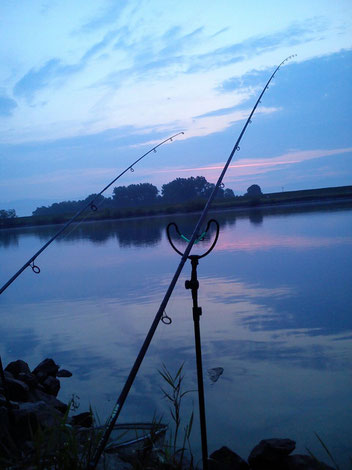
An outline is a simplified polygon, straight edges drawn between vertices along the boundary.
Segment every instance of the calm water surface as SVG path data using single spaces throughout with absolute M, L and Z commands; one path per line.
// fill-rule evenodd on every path
M 306 447 L 327 460 L 313 432 L 320 435 L 344 467 L 352 453 L 352 311 L 352 262 L 352 210 L 267 215 L 235 216 L 229 212 L 215 214 L 222 227 L 217 247 L 199 266 L 199 303 L 202 307 L 201 327 L 205 380 L 209 450 L 226 444 L 245 458 L 253 446 L 261 439 L 271 437 L 289 437 L 297 441 L 297 451 L 304 453 Z M 107 418 L 123 385 L 179 261 L 179 257 L 169 246 L 165 236 L 165 226 L 174 219 L 186 235 L 190 233 L 197 216 L 175 216 L 164 218 L 82 224 L 49 247 L 37 260 L 42 272 L 36 276 L 29 268 L 0 297 L 1 333 L 0 352 L 5 363 L 22 357 L 32 367 L 47 356 L 74 373 L 73 378 L 61 380 L 62 387 L 59 396 L 63 401 L 70 399 L 73 393 L 80 397 L 82 412 L 91 403 L 102 421 Z M 150 420 L 155 412 L 169 420 L 167 406 L 160 390 L 162 383 L 157 371 L 164 364 L 173 372 L 184 362 L 185 389 L 196 389 L 196 382 L 191 295 L 183 286 L 190 273 L 190 266 L 187 262 L 166 312 L 173 320 L 171 325 L 160 324 L 121 415 L 121 421 Z M 0 231 L 1 270 L 0 277 L 1 285 L 57 231 L 57 226 Z M 193 407 L 198 414 L 197 393 L 190 393 L 184 399 L 184 413 L 187 418 Z M 224 372 L 216 383 L 211 383 L 206 370 L 223 366 Z M 199 455 L 199 432 L 197 424 L 193 432 L 194 452 Z M 206 241 L 197 251 L 208 246 Z

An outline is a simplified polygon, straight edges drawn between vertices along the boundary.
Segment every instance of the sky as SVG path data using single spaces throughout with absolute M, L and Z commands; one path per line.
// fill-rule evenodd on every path
M 14 208 L 18 215 L 30 215 L 37 207 L 65 200 L 78 200 L 98 192 L 126 167 L 159 142 L 183 130 L 183 134 L 152 153 L 115 184 L 125 185 L 149 182 L 161 189 L 162 185 L 178 177 L 204 176 L 215 183 L 259 94 L 276 66 L 289 56 L 298 55 L 282 66 L 266 93 L 244 137 L 223 182 L 237 194 L 243 194 L 251 184 L 259 184 L 263 193 L 347 185 L 352 185 L 352 4 L 349 0 L 289 0 L 283 1 L 191 0 L 94 0 L 1 0 L 0 8 L 0 209 Z M 112 189 L 103 194 L 110 197 Z

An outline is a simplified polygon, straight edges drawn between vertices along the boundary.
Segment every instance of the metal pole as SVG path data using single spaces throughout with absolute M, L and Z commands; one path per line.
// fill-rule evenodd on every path
M 202 359 L 201 348 L 200 325 L 200 316 L 202 313 L 202 309 L 198 305 L 198 295 L 197 295 L 199 284 L 197 277 L 197 268 L 199 257 L 196 255 L 191 255 L 190 258 L 192 267 L 191 280 L 185 282 L 185 288 L 192 290 L 193 308 L 194 334 L 195 338 L 196 361 L 197 369 L 198 392 L 201 435 L 203 470 L 208 470 L 208 453 L 207 442 L 206 419 L 205 408 L 204 389 L 203 378 Z

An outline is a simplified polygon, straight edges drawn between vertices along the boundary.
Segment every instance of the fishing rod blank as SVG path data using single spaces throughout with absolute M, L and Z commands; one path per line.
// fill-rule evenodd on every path
M 88 202 L 50 239 L 21 267 L 0 289 L 0 294 L 2 294 L 16 279 L 28 266 L 31 266 L 32 271 L 38 275 L 40 272 L 40 268 L 34 264 L 35 259 L 62 233 L 88 208 L 95 212 L 98 208 L 95 203 L 98 198 L 121 177 L 129 170 L 134 171 L 134 166 L 152 152 L 157 152 L 155 150 L 167 142 L 172 142 L 174 138 L 184 133 L 185 132 L 180 132 L 164 140 L 145 153 L 130 165 L 115 178 Z
M 205 219 L 235 153 L 239 149 L 239 145 L 249 123 L 270 83 L 281 66 L 287 61 L 296 55 L 293 55 L 288 57 L 277 66 L 264 87 L 251 112 L 226 162 L 215 186 L 207 201 L 205 206 L 195 227 L 193 233 L 183 254 L 181 260 L 171 281 L 141 348 L 118 398 L 111 414 L 106 424 L 105 430 L 95 452 L 93 459 L 88 468 L 94 470 L 96 467 L 123 406 L 146 353 L 165 309 L 186 261 L 195 242 L 201 232 L 201 228 L 204 223 Z

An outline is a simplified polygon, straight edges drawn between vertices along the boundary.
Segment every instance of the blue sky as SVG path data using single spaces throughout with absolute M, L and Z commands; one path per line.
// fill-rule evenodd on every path
M 29 215 L 37 206 L 63 200 L 85 198 L 88 194 L 99 191 L 123 169 L 157 142 L 179 131 L 185 131 L 184 136 L 161 148 L 119 181 L 120 186 L 148 181 L 160 187 L 175 178 L 203 175 L 210 181 L 215 182 L 255 100 L 276 65 L 292 53 L 298 55 L 281 69 L 265 95 L 224 182 L 238 194 L 242 194 L 252 184 L 257 183 L 266 192 L 352 184 L 352 2 L 348 0 L 334 2 L 322 0 L 269 1 L 173 1 L 47 0 L 2 0 L 0 11 L 0 208 L 15 208 L 19 215 Z

